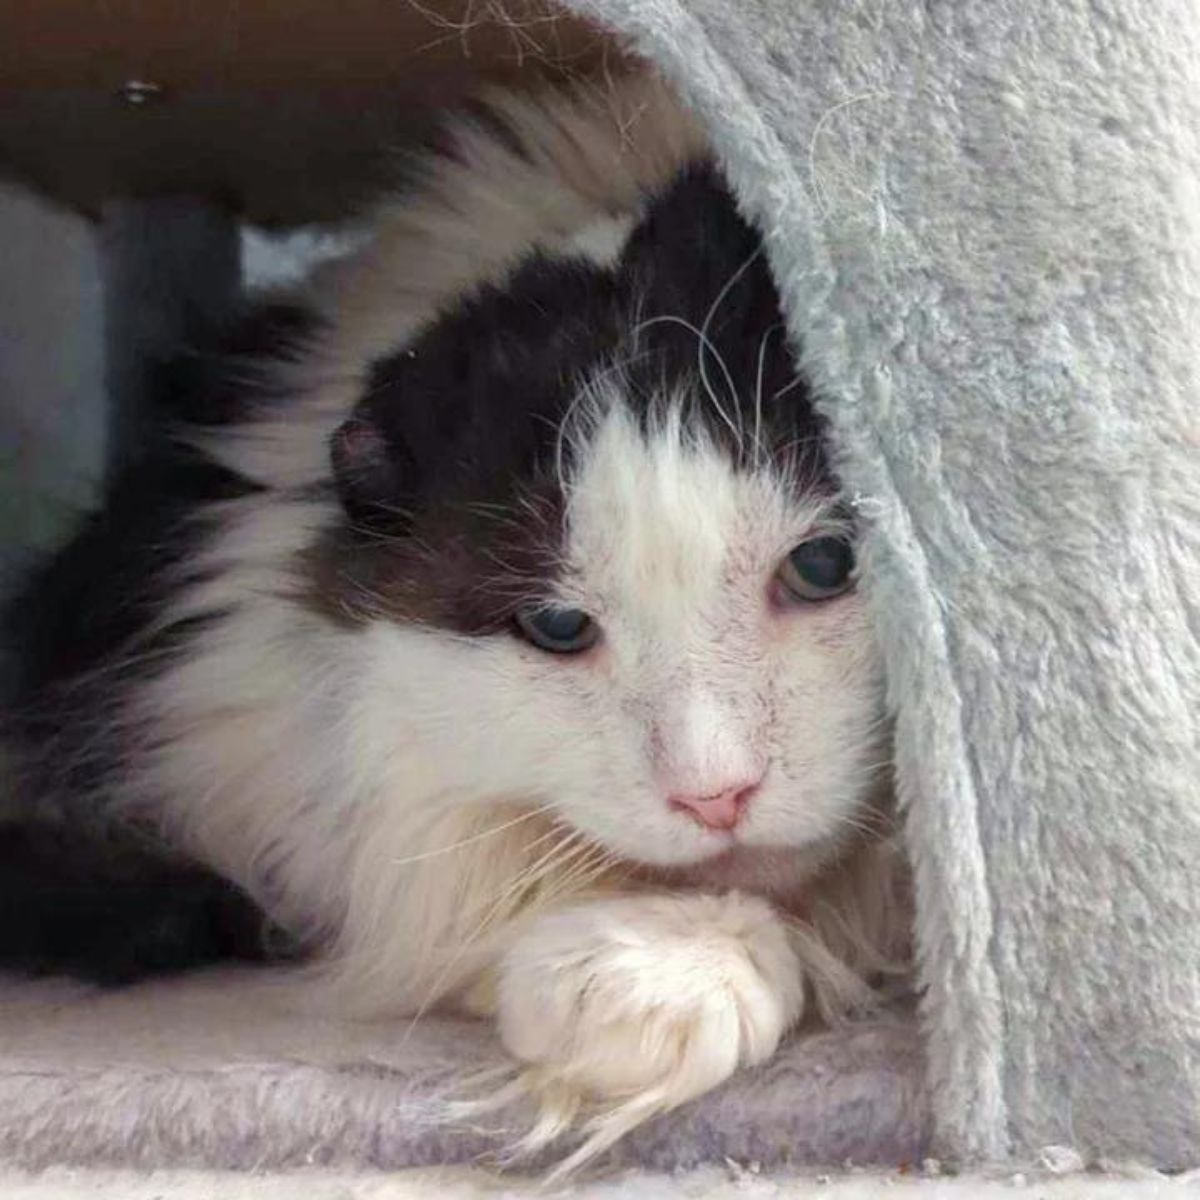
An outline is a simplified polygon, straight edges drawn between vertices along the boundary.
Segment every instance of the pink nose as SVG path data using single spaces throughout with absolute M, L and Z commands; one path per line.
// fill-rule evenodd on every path
M 758 784 L 754 783 L 747 785 L 738 785 L 714 794 L 704 796 L 690 795 L 674 795 L 669 798 L 668 803 L 672 809 L 685 812 L 703 826 L 714 830 L 732 830 L 741 820 L 745 809 Z

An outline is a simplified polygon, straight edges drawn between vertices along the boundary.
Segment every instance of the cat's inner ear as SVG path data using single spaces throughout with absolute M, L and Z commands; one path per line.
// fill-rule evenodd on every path
M 340 500 L 347 513 L 358 522 L 404 526 L 408 519 L 406 498 L 412 489 L 412 464 L 404 450 L 392 444 L 379 426 L 367 414 L 356 414 L 345 421 L 335 430 L 330 443 L 331 465 Z

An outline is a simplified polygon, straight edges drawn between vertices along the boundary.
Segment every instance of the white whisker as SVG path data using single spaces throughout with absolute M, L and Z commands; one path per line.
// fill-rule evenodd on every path
M 682 317 L 671 315 L 661 315 L 644 320 L 638 327 L 638 333 L 657 324 L 677 324 L 694 334 L 698 340 L 700 355 L 705 349 L 712 355 L 721 369 L 731 396 L 736 397 L 737 391 L 730 373 L 722 357 L 715 346 L 700 329 Z M 705 371 L 701 356 L 701 376 L 705 391 L 721 419 L 730 430 L 739 446 L 741 442 L 741 433 L 736 423 L 728 413 L 713 389 Z
M 771 336 L 782 327 L 780 323 L 775 323 L 768 328 L 761 339 L 757 359 L 757 364 L 755 390 L 755 407 L 754 444 L 756 453 L 761 457 L 762 451 L 761 433 L 763 410 L 763 392 L 765 357 Z
M 724 300 L 744 274 L 762 254 L 762 247 L 758 246 L 733 273 L 714 299 L 702 323 L 701 332 L 705 341 L 709 342 L 709 331 L 714 318 Z M 731 399 L 736 405 L 738 392 L 731 379 L 730 374 L 719 355 L 715 355 L 725 375 Z M 703 354 L 698 350 L 698 359 L 702 381 L 712 394 L 705 371 Z M 740 428 L 736 432 L 739 454 L 743 451 Z
M 474 845 L 495 836 L 500 833 L 542 815 L 554 808 L 548 804 L 527 812 L 511 820 L 502 823 L 478 834 L 445 847 L 398 859 L 391 860 L 393 865 L 402 866 L 424 861 L 457 851 L 467 846 Z
M 565 833 L 562 840 L 551 847 L 548 852 L 519 872 L 501 891 L 475 926 L 461 941 L 431 983 L 426 996 L 411 1018 L 401 1043 L 407 1042 L 419 1022 L 441 995 L 442 988 L 460 961 L 493 925 L 507 902 L 524 891 L 534 888 L 542 877 L 571 861 L 581 852 L 589 848 L 587 844 L 580 844 L 581 835 L 572 830 Z

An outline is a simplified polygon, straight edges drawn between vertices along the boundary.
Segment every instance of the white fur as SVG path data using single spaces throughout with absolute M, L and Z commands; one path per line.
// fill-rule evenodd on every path
M 601 266 L 611 266 L 617 261 L 634 227 L 635 215 L 627 213 L 602 217 L 590 223 L 568 238 L 564 244 L 564 249 L 569 253 L 576 253 Z
M 771 472 L 735 473 L 725 455 L 674 418 L 647 441 L 616 395 L 587 437 L 582 464 L 568 488 L 568 575 L 557 599 L 594 615 L 605 635 L 586 667 L 516 648 L 536 671 L 538 727 L 554 729 L 555 762 L 568 742 L 575 776 L 557 789 L 554 801 L 567 818 L 602 844 L 639 861 L 669 866 L 712 856 L 733 846 L 732 835 L 703 828 L 669 809 L 663 798 L 682 793 L 709 795 L 738 784 L 763 780 L 736 838 L 741 846 L 804 846 L 840 838 L 874 777 L 880 686 L 870 635 L 858 601 L 851 595 L 828 605 L 773 611 L 769 594 L 778 566 L 795 545 L 821 530 L 827 512 L 819 501 L 795 502 L 790 481 Z M 583 736 L 564 728 L 560 714 L 587 713 Z
M 618 93 L 611 112 L 576 96 L 543 107 L 507 102 L 530 150 L 524 159 L 466 129 L 465 164 L 437 166 L 424 193 L 383 215 L 377 240 L 314 284 L 332 327 L 289 373 L 295 404 L 209 445 L 214 454 L 264 485 L 264 493 L 231 503 L 171 615 L 219 614 L 188 654 L 131 696 L 120 720 L 135 749 L 117 804 L 220 868 L 324 952 L 325 978 L 341 1006 L 371 1015 L 418 1014 L 436 1002 L 498 1012 L 502 1036 L 518 1058 L 535 1065 L 540 1090 L 602 1103 L 595 1148 L 642 1116 L 677 1104 L 770 1052 L 801 1011 L 806 983 L 827 1017 L 862 1001 L 861 972 L 895 948 L 894 873 L 857 832 L 878 786 L 884 749 L 879 667 L 863 608 L 853 594 L 821 606 L 782 608 L 771 601 L 772 577 L 788 550 L 830 520 L 822 503 L 795 501 L 795 482 L 765 468 L 739 474 L 674 411 L 646 437 L 623 412 L 618 372 L 585 388 L 568 491 L 567 572 L 558 598 L 593 613 L 605 633 L 599 647 L 578 659 L 550 656 L 513 638 L 468 639 L 380 620 L 363 629 L 334 625 L 296 600 L 297 556 L 336 512 L 304 487 L 326 476 L 326 438 L 355 401 L 369 360 L 407 340 L 446 297 L 502 273 L 534 244 L 601 258 L 615 254 L 644 196 L 696 151 L 695 133 L 658 86 L 635 80 Z M 737 835 L 703 829 L 666 804 L 667 796 L 762 779 Z M 705 895 L 703 888 L 755 890 L 810 920 L 798 936 L 763 898 Z M 664 882 L 694 893 L 664 896 Z
M 528 1068 L 523 1081 L 543 1102 L 543 1122 L 530 1139 L 534 1144 L 559 1132 L 566 1119 L 592 1101 L 601 1103 L 588 1125 L 589 1138 L 562 1169 L 593 1155 L 645 1119 L 705 1093 L 743 1066 L 765 1062 L 804 1009 L 802 964 L 777 913 L 763 900 L 733 893 L 718 897 L 701 893 L 595 900 L 540 916 L 500 964 L 498 992 L 498 1028 L 505 1047 Z

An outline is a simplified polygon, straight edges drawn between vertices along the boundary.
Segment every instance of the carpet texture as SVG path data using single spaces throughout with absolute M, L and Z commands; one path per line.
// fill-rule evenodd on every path
M 820 1174 L 766 1173 L 732 1163 L 723 1167 L 668 1174 L 633 1171 L 548 1191 L 536 1182 L 463 1169 L 416 1170 L 385 1174 L 369 1171 L 308 1170 L 284 1173 L 233 1174 L 215 1171 L 162 1171 L 148 1172 L 57 1169 L 35 1175 L 0 1172 L 0 1193 L 8 1200 L 298 1200 L 547 1200 L 908 1200 L 1113 1200 L 1182 1200 L 1195 1194 L 1196 1180 L 1185 1176 L 1167 1177 L 1150 1172 L 1115 1171 L 1060 1174 L 1036 1168 L 990 1176 L 971 1175 L 958 1177 L 851 1169 Z
M 482 1024 L 429 1019 L 416 1026 L 336 1022 L 297 1011 L 289 987 L 271 974 L 233 971 L 102 993 L 63 983 L 6 984 L 0 995 L 0 1159 L 32 1169 L 57 1164 L 214 1167 L 264 1170 L 325 1163 L 382 1168 L 474 1161 L 499 1148 L 506 1135 L 523 1129 L 520 1112 L 470 1125 L 447 1119 L 442 1099 L 461 1092 L 463 1074 L 498 1063 L 496 1043 Z M 796 1040 L 764 1069 L 738 1077 L 730 1086 L 639 1130 L 605 1160 L 610 1168 L 633 1163 L 664 1170 L 725 1161 L 901 1164 L 921 1161 L 926 1120 L 918 1047 L 913 1022 L 899 1016 Z
M 896 721 L 898 781 L 917 882 L 917 923 L 934 1142 L 952 1158 L 994 1158 L 1064 1142 L 1091 1156 L 1128 1156 L 1179 1169 L 1200 1161 L 1200 424 L 1200 10 L 1192 0 L 827 0 L 570 0 L 571 7 L 623 33 L 675 81 L 706 121 L 745 208 L 763 229 L 793 331 L 832 420 L 841 473 L 873 520 L 864 555 L 864 585 L 882 636 Z

